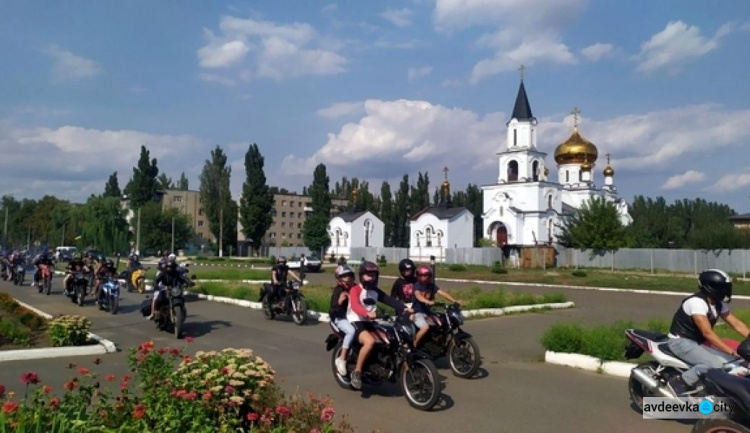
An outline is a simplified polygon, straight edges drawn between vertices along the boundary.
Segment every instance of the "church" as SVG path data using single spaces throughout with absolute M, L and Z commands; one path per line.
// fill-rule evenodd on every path
M 556 242 L 563 219 L 574 214 L 589 200 L 599 197 L 615 204 L 622 223 L 627 226 L 632 222 L 627 203 L 618 195 L 614 180 L 614 171 L 610 163 L 610 155 L 606 153 L 607 165 L 602 171 L 603 185 L 597 186 L 594 174 L 599 154 L 597 147 L 581 135 L 578 126 L 579 109 L 573 109 L 574 125 L 570 137 L 556 148 L 554 154 L 557 182 L 549 178 L 551 171 L 546 162 L 547 154 L 537 148 L 537 119 L 533 116 L 522 77 L 512 114 L 507 126 L 505 149 L 498 153 L 498 175 L 496 183 L 482 186 L 483 194 L 483 234 L 499 247 L 517 247 L 541 245 L 549 245 Z

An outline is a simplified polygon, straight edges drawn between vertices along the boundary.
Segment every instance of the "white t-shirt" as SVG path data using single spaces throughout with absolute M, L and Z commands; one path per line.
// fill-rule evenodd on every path
M 683 311 L 689 316 L 696 315 L 703 315 L 708 316 L 709 311 L 709 307 L 712 314 L 717 317 L 720 317 L 730 312 L 727 303 L 721 302 L 722 308 L 721 313 L 717 315 L 716 304 L 710 304 L 702 299 L 694 296 L 682 304 Z

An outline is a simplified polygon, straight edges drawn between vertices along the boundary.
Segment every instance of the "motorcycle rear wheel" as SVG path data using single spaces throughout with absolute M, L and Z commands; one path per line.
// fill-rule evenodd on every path
M 336 359 L 340 356 L 341 351 L 343 342 L 339 341 L 332 351 L 331 363 L 331 367 L 334 378 L 337 383 L 341 388 L 348 389 L 353 389 L 350 378 L 349 376 L 343 376 L 338 373 L 335 363 Z
M 629 392 L 632 403 L 633 403 L 642 414 L 643 410 L 643 398 L 646 397 L 660 396 L 656 394 L 644 388 L 644 387 L 631 373 L 628 384 Z M 659 364 L 654 361 L 640 364 L 634 368 L 644 370 L 655 370 Z
M 750 429 L 734 421 L 726 419 L 704 419 L 696 423 L 693 428 L 692 433 L 750 433 Z
M 441 388 L 441 384 L 437 370 L 433 362 L 427 359 L 415 360 L 410 369 L 402 368 L 399 383 L 405 398 L 413 408 L 424 411 L 430 410 L 439 400 Z
M 469 378 L 474 376 L 480 367 L 481 359 L 479 348 L 477 343 L 471 338 L 456 341 L 455 339 L 451 340 L 448 349 L 448 357 L 451 370 L 455 376 L 463 378 Z
M 51 291 L 51 277 L 50 279 L 49 277 L 45 279 L 45 291 L 46 295 L 50 295 Z
M 272 320 L 275 318 L 275 314 L 268 300 L 267 296 L 263 298 L 262 305 L 262 310 L 263 308 L 264 315 L 267 320 Z

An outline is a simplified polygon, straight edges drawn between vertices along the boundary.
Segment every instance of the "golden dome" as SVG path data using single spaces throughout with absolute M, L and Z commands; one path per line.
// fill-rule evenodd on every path
M 576 126 L 571 136 L 563 143 L 557 146 L 554 156 L 555 160 L 558 164 L 571 164 L 575 163 L 582 164 L 589 161 L 592 163 L 596 162 L 598 155 L 598 150 L 596 146 L 581 136 Z
M 584 161 L 584 162 L 580 167 L 582 171 L 586 171 L 587 172 L 591 171 L 592 167 L 592 166 L 588 161 Z
M 615 172 L 614 171 L 612 167 L 608 164 L 603 171 L 603 175 L 606 176 L 613 176 Z

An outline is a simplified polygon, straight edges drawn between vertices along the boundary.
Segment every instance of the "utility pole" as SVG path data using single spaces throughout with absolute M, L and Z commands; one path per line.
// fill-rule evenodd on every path
M 141 255 L 140 248 L 140 238 L 141 218 L 141 209 L 139 208 L 137 212 L 137 221 L 136 242 L 136 250 L 137 254 Z
M 220 203 L 220 210 L 219 214 L 220 218 L 220 230 L 219 243 L 218 241 L 219 247 L 219 257 L 223 257 L 223 226 L 223 203 L 224 202 Z
M 64 223 L 62 227 L 62 235 L 61 239 L 60 246 L 64 246 L 65 244 L 64 239 L 65 241 L 65 234 L 66 224 Z
M 31 230 L 31 226 L 28 227 L 27 242 L 27 247 L 26 249 L 27 251 L 30 250 L 30 244 Z
M 5 218 L 3 234 L 3 248 L 7 248 L 7 237 L 9 209 L 7 206 L 5 209 Z
M 172 219 L 171 232 L 171 253 L 173 253 L 175 252 L 174 248 L 175 236 L 175 218 L 173 215 Z

